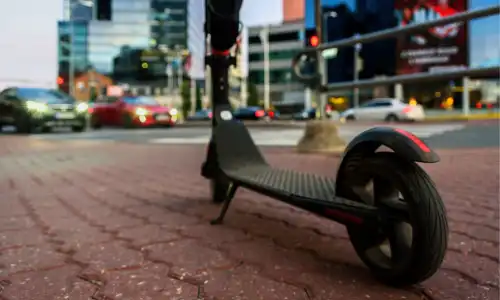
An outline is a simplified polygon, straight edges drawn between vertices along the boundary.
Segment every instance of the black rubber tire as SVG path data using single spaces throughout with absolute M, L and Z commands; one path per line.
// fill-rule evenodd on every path
M 84 126 L 80 125 L 82 126 L 72 126 L 72 130 L 73 132 L 77 132 L 79 133 L 85 131 L 85 126 L 83 125 Z
M 214 179 L 210 179 L 210 189 L 212 200 L 213 203 L 218 204 L 223 203 L 227 195 L 230 186 L 230 182 L 223 182 L 219 180 Z
M 52 132 L 52 128 L 47 126 L 43 126 L 41 131 L 43 132 L 41 133 L 50 133 Z
M 413 231 L 411 253 L 403 265 L 396 268 L 383 268 L 367 256 L 362 244 L 366 243 L 366 239 L 374 239 L 373 228 L 348 227 L 348 231 L 352 244 L 362 261 L 367 265 L 378 280 L 386 284 L 400 287 L 420 283 L 433 275 L 440 267 L 443 261 L 447 247 L 448 233 L 449 232 L 445 208 L 441 198 L 433 182 L 426 172 L 415 163 L 402 158 L 394 153 L 380 152 L 365 158 L 351 171 L 354 176 L 376 175 L 385 180 L 390 180 L 402 195 L 409 208 L 410 221 Z
M 347 121 L 355 121 L 356 120 L 355 116 L 351 115 L 348 116 L 344 119 Z
M 388 122 L 398 122 L 399 120 L 399 119 L 396 115 L 392 114 L 388 114 L 390 115 L 386 116 L 385 121 Z
M 102 126 L 101 122 L 100 122 L 98 117 L 94 115 L 93 114 L 90 118 L 90 126 L 93 130 L 97 130 L 102 128 Z
M 132 116 L 129 114 L 126 113 L 122 115 L 122 126 L 125 128 L 130 129 L 135 127 L 133 123 Z
M 15 124 L 17 133 L 24 134 L 30 134 L 34 132 L 36 128 L 33 125 L 31 119 L 28 115 L 19 115 L 15 120 Z

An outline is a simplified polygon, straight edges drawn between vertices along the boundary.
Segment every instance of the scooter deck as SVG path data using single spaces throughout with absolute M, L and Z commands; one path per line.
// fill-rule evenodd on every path
M 272 168 L 264 159 L 245 126 L 241 123 L 233 121 L 222 121 L 216 128 L 214 134 L 217 149 L 219 166 L 226 177 L 239 185 L 267 195 L 296 202 L 305 201 L 309 203 L 313 202 L 330 207 L 343 207 L 362 208 L 368 210 L 375 210 L 375 208 L 358 202 L 352 201 L 335 196 L 335 179 L 315 174 L 298 172 L 284 169 Z

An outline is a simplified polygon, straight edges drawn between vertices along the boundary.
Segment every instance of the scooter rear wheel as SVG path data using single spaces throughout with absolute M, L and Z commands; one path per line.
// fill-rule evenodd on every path
M 408 217 L 404 220 L 389 219 L 379 221 L 380 226 L 352 226 L 347 228 L 351 242 L 360 258 L 370 269 L 376 278 L 386 284 L 394 286 L 403 286 L 415 284 L 423 281 L 432 276 L 441 266 L 447 248 L 448 226 L 444 205 L 437 191 L 433 182 L 424 170 L 415 163 L 403 159 L 394 153 L 379 152 L 358 162 L 343 176 L 347 176 L 338 191 L 339 196 L 343 196 L 382 208 L 388 213 L 395 212 L 404 212 Z

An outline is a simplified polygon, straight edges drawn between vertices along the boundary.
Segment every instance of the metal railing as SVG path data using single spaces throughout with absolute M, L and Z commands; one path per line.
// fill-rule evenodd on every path
M 474 19 L 486 17 L 500 14 L 500 4 L 486 8 L 468 11 L 444 18 L 423 23 L 394 28 L 337 41 L 323 44 L 300 51 L 293 61 L 293 69 L 299 79 L 306 83 L 310 84 L 315 81 L 319 84 L 319 88 L 322 93 L 326 93 L 336 90 L 387 85 L 419 82 L 446 79 L 464 78 L 464 113 L 468 115 L 469 107 L 469 96 L 467 92 L 468 77 L 500 76 L 499 66 L 493 67 L 466 68 L 453 70 L 447 70 L 432 72 L 424 72 L 406 75 L 401 75 L 377 79 L 359 80 L 329 84 L 325 84 L 327 81 L 322 53 L 326 50 L 344 47 L 353 46 L 357 44 L 366 43 L 392 38 L 397 38 L 414 33 L 418 33 L 431 28 L 452 23 L 465 22 Z M 316 53 L 319 63 L 317 73 L 307 76 L 301 74 L 298 67 L 299 60 L 305 56 L 310 56 L 312 53 Z M 320 103 L 323 106 L 327 103 Z

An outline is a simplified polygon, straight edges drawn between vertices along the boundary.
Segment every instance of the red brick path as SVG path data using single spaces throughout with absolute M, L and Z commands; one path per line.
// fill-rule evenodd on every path
M 0 137 L 0 299 L 7 300 L 69 299 L 73 300 L 148 299 L 196 299 L 199 292 L 207 299 L 291 299 L 353 299 L 498 299 L 499 264 L 498 149 L 471 150 L 442 152 L 441 164 L 426 166 L 439 186 L 448 208 L 451 228 L 450 247 L 443 267 L 438 274 L 420 286 L 406 290 L 391 289 L 376 283 L 354 253 L 342 226 L 315 217 L 247 191 L 239 191 L 224 225 L 214 227 L 207 224 L 220 210 L 208 202 L 208 183 L 199 176 L 199 169 L 204 148 L 192 146 L 149 146 L 88 142 L 52 142 L 35 140 L 24 137 Z M 267 156 L 272 163 L 287 167 L 333 174 L 338 159 L 329 157 L 296 155 L 284 150 L 268 150 Z

